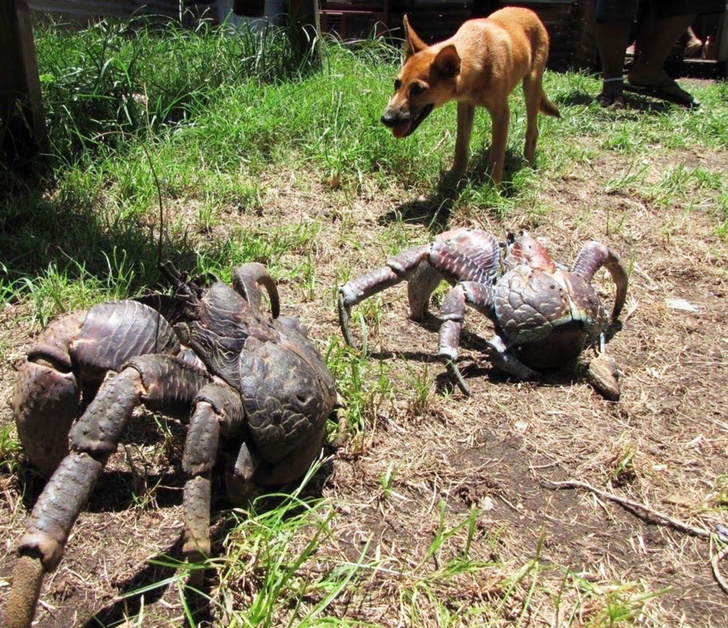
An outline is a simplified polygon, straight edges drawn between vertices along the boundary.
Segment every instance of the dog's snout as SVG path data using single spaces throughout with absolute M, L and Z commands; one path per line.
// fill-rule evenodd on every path
M 389 128 L 392 128 L 398 122 L 399 116 L 390 110 L 385 111 L 380 120 L 383 124 Z

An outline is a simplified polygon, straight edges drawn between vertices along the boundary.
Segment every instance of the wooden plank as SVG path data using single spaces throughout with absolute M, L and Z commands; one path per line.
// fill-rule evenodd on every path
M 300 62 L 307 63 L 313 67 L 319 67 L 322 62 L 320 43 L 320 28 L 319 5 L 318 0 L 289 0 L 289 16 L 288 35 L 294 51 Z
M 3 78 L 0 82 L 0 145 L 4 158 L 11 163 L 26 159 L 45 146 L 46 131 L 34 42 L 28 4 L 27 0 L 4 0 L 0 5 L 0 74 Z
M 719 27 L 717 35 L 718 47 L 718 60 L 724 63 L 724 64 L 728 62 L 728 12 L 724 12 L 720 17 Z M 725 71 L 725 65 L 724 67 L 724 73 Z
M 123 19 L 142 14 L 164 16 L 174 18 L 179 18 L 180 10 L 179 0 L 28 0 L 31 10 L 43 13 L 59 13 L 80 20 L 99 17 L 107 17 Z

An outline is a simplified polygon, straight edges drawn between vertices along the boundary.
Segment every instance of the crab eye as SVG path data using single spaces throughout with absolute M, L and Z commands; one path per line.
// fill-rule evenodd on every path
M 411 94 L 416 96 L 421 94 L 426 91 L 426 87 L 421 83 L 413 83 L 411 89 Z
M 399 90 L 402 84 L 402 81 L 399 79 L 395 79 L 394 83 L 394 87 L 395 91 Z

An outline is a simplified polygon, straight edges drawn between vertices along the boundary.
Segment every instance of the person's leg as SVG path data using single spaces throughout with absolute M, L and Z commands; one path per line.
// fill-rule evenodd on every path
M 641 24 L 637 37 L 638 56 L 628 74 L 627 90 L 659 98 L 687 106 L 697 106 L 691 94 L 682 89 L 664 70 L 664 64 L 676 41 L 695 19 L 696 14 L 688 14 L 665 17 L 656 17 L 654 11 L 650 9 Z
M 626 22 L 595 23 L 595 35 L 603 71 L 603 85 L 600 97 L 603 106 L 610 106 L 614 104 L 619 107 L 625 105 L 622 99 L 623 85 L 623 71 L 625 55 L 625 51 L 629 42 L 630 28 L 631 24 Z
M 655 84 L 669 78 L 663 67 L 666 59 L 678 39 L 695 20 L 696 14 L 688 14 L 656 19 L 654 12 L 650 9 L 641 25 L 637 37 L 637 48 L 640 53 L 628 75 L 629 81 L 638 84 Z
M 594 30 L 597 47 L 603 70 L 603 85 L 602 92 L 598 97 L 603 106 L 609 106 L 624 107 L 624 101 L 622 96 L 623 82 L 623 72 L 625 53 L 630 37 L 631 24 L 637 13 L 638 0 L 593 0 L 591 7 L 593 11 Z

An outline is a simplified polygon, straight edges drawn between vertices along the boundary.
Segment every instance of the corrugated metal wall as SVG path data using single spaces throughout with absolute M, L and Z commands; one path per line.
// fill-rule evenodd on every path
M 60 14 L 83 21 L 90 18 L 101 17 L 128 18 L 137 15 L 157 15 L 177 19 L 181 18 L 181 5 L 187 6 L 197 4 L 193 2 L 180 2 L 180 0 L 29 0 L 30 9 L 39 13 Z

